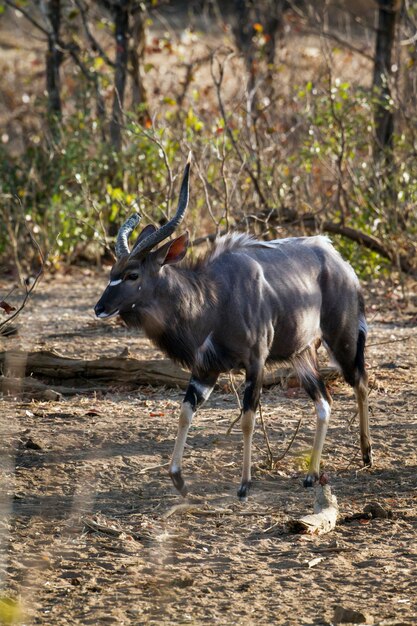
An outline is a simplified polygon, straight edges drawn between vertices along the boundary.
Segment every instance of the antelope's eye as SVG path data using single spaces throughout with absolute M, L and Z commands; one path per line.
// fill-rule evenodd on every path
M 126 280 L 130 280 L 134 281 L 138 279 L 139 276 L 138 273 L 136 273 L 132 272 L 132 273 L 127 274 L 125 278 Z

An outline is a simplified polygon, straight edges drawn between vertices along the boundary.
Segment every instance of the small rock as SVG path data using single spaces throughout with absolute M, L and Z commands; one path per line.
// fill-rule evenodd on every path
M 392 517 L 392 511 L 388 509 L 385 509 L 382 505 L 375 501 L 371 502 L 364 507 L 364 512 L 370 514 L 374 518 L 387 519 Z
M 366 624 L 370 625 L 374 624 L 374 618 L 367 613 L 336 605 L 334 608 L 334 612 L 333 623 L 338 624 L 344 624 L 348 623 L 353 624 Z
M 43 450 L 42 446 L 37 443 L 30 437 L 29 437 L 25 443 L 24 446 L 25 444 L 26 449 L 41 451 Z
M 62 399 L 62 394 L 54 390 L 50 389 L 47 389 L 42 392 L 42 396 L 44 400 L 49 401 L 58 401 Z

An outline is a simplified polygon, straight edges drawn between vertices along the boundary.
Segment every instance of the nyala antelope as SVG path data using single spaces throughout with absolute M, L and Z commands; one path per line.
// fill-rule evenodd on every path
M 187 492 L 181 469 L 187 435 L 194 413 L 209 397 L 220 373 L 242 368 L 246 375 L 241 424 L 243 435 L 243 466 L 238 497 L 246 500 L 251 484 L 251 447 L 255 416 L 261 393 L 263 371 L 267 362 L 290 363 L 295 369 L 303 386 L 315 404 L 317 423 L 310 465 L 304 481 L 305 486 L 311 486 L 318 479 L 321 454 L 330 417 L 331 399 L 318 370 L 315 344 L 320 339 L 330 356 L 338 365 L 347 383 L 354 388 L 359 410 L 360 439 L 363 462 L 367 467 L 373 463 L 368 418 L 368 396 L 364 354 L 367 329 L 363 299 L 355 272 L 334 249 L 330 241 L 322 236 L 300 237 L 269 241 L 259 241 L 247 235 L 235 233 L 220 237 L 204 259 L 190 263 L 180 263 L 185 257 L 189 243 L 188 232 L 162 244 L 182 222 L 188 204 L 190 163 L 189 157 L 182 182 L 176 215 L 158 230 L 152 225 L 145 226 L 130 251 L 128 240 L 141 217 L 133 214 L 119 230 L 115 247 L 117 260 L 110 273 L 110 280 L 95 308 L 96 316 L 105 320 L 119 314 L 128 326 L 141 327 L 149 338 L 171 358 L 190 370 L 191 378 L 180 410 L 178 430 L 169 470 L 175 488 L 184 496 Z

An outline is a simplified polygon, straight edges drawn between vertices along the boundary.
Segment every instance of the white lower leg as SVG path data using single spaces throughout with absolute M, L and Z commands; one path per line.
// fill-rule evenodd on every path
M 186 441 L 188 433 L 194 413 L 192 406 L 189 402 L 184 402 L 182 405 L 180 415 L 179 417 L 178 430 L 170 466 L 170 474 L 175 474 L 181 471 L 182 460 Z
M 255 419 L 255 411 L 249 410 L 243 413 L 241 424 L 244 445 L 243 450 L 243 459 L 242 476 L 241 485 L 251 482 L 251 460 L 252 442 Z
M 321 456 L 327 431 L 331 413 L 330 404 L 322 397 L 315 402 L 317 418 L 316 426 L 316 430 L 309 470 L 308 475 L 314 479 L 319 477 Z

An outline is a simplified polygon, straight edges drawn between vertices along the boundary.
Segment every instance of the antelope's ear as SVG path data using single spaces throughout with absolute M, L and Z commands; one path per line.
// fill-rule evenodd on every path
M 187 231 L 186 233 L 167 243 L 155 252 L 156 259 L 161 266 L 174 264 L 180 261 L 184 258 L 188 248 L 189 242 L 189 234 Z
M 134 249 L 139 243 L 157 230 L 152 224 L 148 224 L 150 225 L 145 226 L 138 236 L 132 249 L 134 250 Z

